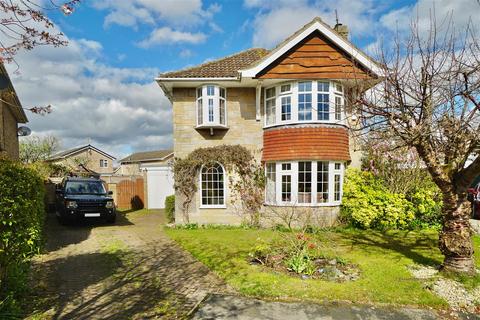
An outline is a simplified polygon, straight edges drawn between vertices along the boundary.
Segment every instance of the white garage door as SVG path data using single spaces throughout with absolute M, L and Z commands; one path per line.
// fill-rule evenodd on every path
M 165 198 L 170 195 L 174 194 L 174 189 L 173 174 L 170 168 L 162 167 L 153 167 L 147 169 L 147 179 L 148 209 L 154 209 L 165 208 Z

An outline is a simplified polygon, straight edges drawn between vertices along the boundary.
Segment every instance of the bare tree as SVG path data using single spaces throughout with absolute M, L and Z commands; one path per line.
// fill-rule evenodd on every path
M 62 33 L 55 31 L 53 22 L 47 17 L 46 12 L 54 10 L 60 10 L 66 15 L 72 14 L 74 7 L 81 0 L 74 0 L 58 4 L 51 0 L 47 1 L 17 0 L 0 0 L 0 62 L 14 62 L 14 56 L 21 50 L 30 50 L 37 46 L 45 45 L 60 46 L 67 45 L 67 41 Z
M 392 140 L 397 144 L 414 148 L 425 165 L 434 182 L 439 188 L 443 196 L 443 228 L 439 236 L 439 247 L 445 257 L 443 265 L 444 269 L 459 272 L 473 273 L 475 269 L 473 254 L 472 234 L 469 219 L 470 212 L 466 192 L 468 187 L 480 172 L 480 156 L 468 165 L 467 159 L 480 148 L 480 52 L 479 41 L 471 25 L 459 32 L 455 30 L 451 18 L 447 18 L 439 24 L 434 17 L 427 28 L 419 26 L 418 21 L 412 22 L 409 34 L 405 38 L 399 35 L 394 39 L 392 49 L 380 49 L 379 59 L 384 75 L 383 81 L 372 89 L 366 92 L 353 94 L 363 124 L 363 132 L 373 132 L 378 136 Z

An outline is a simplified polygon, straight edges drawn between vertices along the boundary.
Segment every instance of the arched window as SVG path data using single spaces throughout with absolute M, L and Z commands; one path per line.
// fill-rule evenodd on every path
M 201 186 L 201 207 L 225 207 L 225 178 L 224 171 L 223 167 L 219 164 L 214 164 L 216 165 L 202 167 L 200 180 Z

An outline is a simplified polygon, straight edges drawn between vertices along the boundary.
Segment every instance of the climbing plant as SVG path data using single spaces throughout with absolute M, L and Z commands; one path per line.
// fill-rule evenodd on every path
M 263 169 L 260 163 L 257 162 L 251 152 L 243 146 L 237 145 L 222 145 L 218 146 L 201 148 L 196 149 L 184 158 L 175 158 L 173 167 L 175 179 L 175 189 L 182 196 L 179 198 L 185 223 L 189 223 L 189 210 L 195 194 L 198 189 L 197 182 L 198 175 L 202 166 L 211 166 L 217 163 L 222 164 L 230 177 L 228 181 L 231 191 L 232 203 L 240 203 L 241 214 L 248 224 L 255 225 L 259 225 L 259 214 L 263 200 L 264 176 Z

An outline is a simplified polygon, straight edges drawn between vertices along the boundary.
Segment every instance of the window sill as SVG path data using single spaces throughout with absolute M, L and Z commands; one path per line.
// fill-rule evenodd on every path
M 268 203 L 264 203 L 263 206 L 270 207 L 336 207 L 341 205 L 341 202 L 333 202 L 331 203 L 319 203 L 315 204 L 311 203 L 284 203 L 278 204 Z
M 347 125 L 345 121 L 341 120 L 339 121 L 294 121 L 278 123 L 274 124 L 264 125 L 263 129 L 266 129 L 276 127 L 294 125 L 317 124 L 332 125 L 336 125 L 340 126 L 347 127 Z
M 204 124 L 195 126 L 196 131 L 197 130 L 208 129 L 213 129 L 228 130 L 229 128 L 228 126 L 220 124 L 210 123 L 206 123 L 208 124 Z
M 201 209 L 225 209 L 227 208 L 226 205 L 202 205 L 198 208 Z

